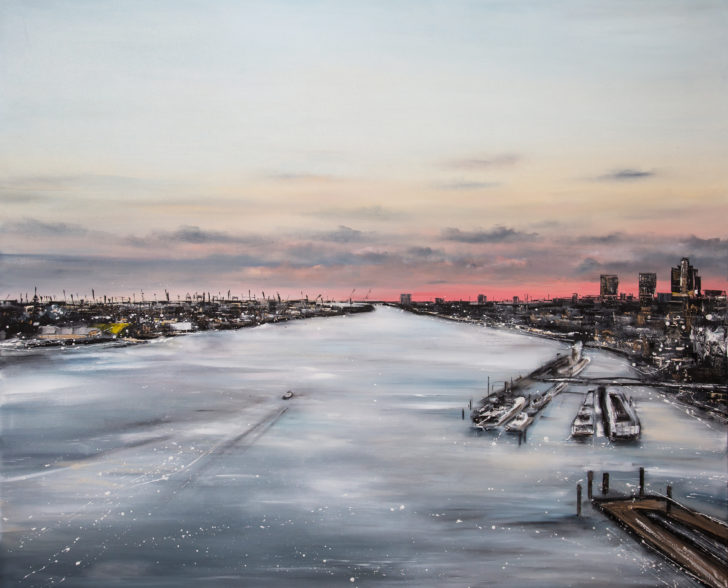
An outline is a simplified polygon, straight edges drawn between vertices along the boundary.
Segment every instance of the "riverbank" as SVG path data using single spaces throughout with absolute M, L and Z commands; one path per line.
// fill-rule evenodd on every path
M 212 319 L 220 314 L 220 308 L 197 311 L 197 319 L 192 318 L 195 313 L 189 312 L 173 320 L 164 317 L 163 309 L 151 305 L 145 312 L 143 307 L 135 308 L 131 317 L 114 317 L 114 322 L 91 327 L 78 325 L 78 320 L 71 324 L 67 321 L 58 321 L 52 326 L 37 326 L 36 332 L 26 332 L 14 337 L 0 341 L 0 352 L 60 347 L 69 347 L 104 344 L 110 346 L 125 346 L 145 343 L 156 339 L 182 336 L 196 332 L 236 330 L 268 324 L 315 318 L 372 312 L 375 308 L 369 304 L 329 305 L 308 306 L 303 310 L 283 307 L 277 311 L 250 315 L 239 312 L 237 317 L 227 316 L 225 321 Z M 85 324 L 101 318 L 94 315 L 89 307 Z M 114 313 L 131 312 L 125 306 L 113 307 Z M 114 325 L 125 325 L 112 335 Z M 45 330 L 55 330 L 52 334 L 41 332 Z M 107 306 L 105 312 L 112 312 Z
M 517 332 L 534 337 L 567 343 L 572 343 L 583 340 L 585 348 L 607 352 L 629 360 L 633 369 L 641 379 L 640 385 L 653 387 L 666 397 L 673 399 L 689 408 L 698 410 L 702 416 L 716 420 L 722 423 L 728 422 L 728 384 L 717 382 L 711 391 L 700 390 L 690 391 L 691 382 L 680 381 L 677 374 L 670 374 L 648 362 L 639 354 L 599 341 L 584 341 L 583 336 L 575 334 L 550 333 L 542 329 L 516 324 L 465 317 L 455 317 L 414 306 L 403 306 L 390 303 L 390 306 L 421 316 L 427 316 L 443 320 Z M 660 386 L 661 382 L 668 378 L 683 386 L 676 392 Z

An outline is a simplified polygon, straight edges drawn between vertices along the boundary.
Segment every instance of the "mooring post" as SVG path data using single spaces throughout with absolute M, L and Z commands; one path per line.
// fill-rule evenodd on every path
M 609 490 L 609 473 L 604 471 L 603 475 L 602 486 L 602 494 L 607 494 Z
M 582 487 L 580 483 L 578 483 L 576 488 L 577 492 L 577 517 L 581 517 L 582 495 Z
M 639 470 L 639 496 L 642 497 L 644 496 L 645 474 L 645 472 L 644 467 L 640 467 Z
M 462 420 L 466 419 L 465 418 L 465 412 L 463 407 L 462 412 Z
M 587 495 L 589 500 L 591 500 L 593 496 L 593 483 L 594 473 L 591 469 L 587 473 Z
M 666 510 L 666 514 L 670 514 L 671 512 L 672 491 L 672 487 L 671 485 L 667 485 L 667 491 Z
M 469 409 L 472 410 L 472 397 L 469 401 Z
M 523 434 L 523 441 L 524 443 L 527 442 L 527 429 L 524 429 Z
M 521 446 L 522 442 L 523 432 L 521 431 L 519 431 L 518 438 L 518 445 Z

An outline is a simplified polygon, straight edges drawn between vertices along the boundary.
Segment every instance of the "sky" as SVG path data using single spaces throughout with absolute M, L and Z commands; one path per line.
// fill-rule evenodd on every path
M 622 292 L 636 292 L 638 271 L 656 271 L 659 291 L 669 291 L 669 268 L 686 255 L 701 272 L 704 288 L 728 289 L 728 50 L 728 4 L 723 0 L 564 0 L 208 1 L 0 0 L 0 297 L 13 299 L 26 292 L 123 295 L 201 292 L 312 297 L 390 299 L 409 291 L 415 299 L 569 295 L 598 293 L 600 273 L 618 273 Z

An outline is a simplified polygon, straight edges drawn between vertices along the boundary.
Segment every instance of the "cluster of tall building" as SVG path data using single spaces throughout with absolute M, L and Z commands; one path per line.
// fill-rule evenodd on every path
M 690 264 L 689 258 L 683 257 L 678 265 L 671 268 L 671 289 L 669 293 L 659 293 L 658 302 L 684 301 L 701 296 L 701 278 L 697 269 Z M 644 308 L 651 306 L 655 299 L 657 292 L 657 274 L 653 272 L 640 272 L 638 279 L 638 294 L 640 305 Z M 628 296 L 619 292 L 619 278 L 617 274 L 600 274 L 600 299 L 605 300 L 633 300 L 632 295 Z M 411 293 L 401 293 L 400 298 L 400 305 L 409 306 L 413 305 Z M 479 305 L 487 304 L 488 297 L 483 294 L 478 294 L 477 300 Z M 716 296 L 721 292 L 706 290 L 706 296 Z M 572 302 L 576 303 L 580 297 L 576 292 L 572 297 Z M 513 296 L 513 304 L 517 304 L 521 301 L 518 296 Z M 436 298 L 435 303 L 440 304 L 445 303 L 443 298 Z
M 683 257 L 679 265 L 671 268 L 671 300 L 684 300 L 701 295 L 701 279 L 697 269 L 690 264 L 689 258 Z M 657 283 L 657 274 L 652 272 L 640 272 L 638 282 L 639 300 L 642 307 L 650 306 L 655 298 Z M 607 300 L 612 299 L 617 299 L 618 295 L 619 279 L 616 274 L 601 274 L 600 279 L 600 297 Z

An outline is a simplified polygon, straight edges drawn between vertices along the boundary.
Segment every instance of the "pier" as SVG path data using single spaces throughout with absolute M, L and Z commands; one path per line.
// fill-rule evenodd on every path
M 560 376 L 569 377 L 579 374 L 591 360 L 581 355 L 581 344 L 575 344 L 569 354 L 557 356 L 526 375 L 504 382 L 502 388 L 492 393 L 489 382 L 487 395 L 481 400 L 480 407 L 470 414 L 475 429 L 488 430 L 505 426 L 507 431 L 519 434 L 519 444 L 525 437 L 527 428 L 532 424 L 536 415 L 558 394 L 566 388 L 566 383 L 554 383 L 549 389 L 534 400 L 530 395 L 519 397 L 527 387 L 539 381 L 545 381 L 546 376 Z M 527 414 L 519 418 L 521 411 Z M 515 424 L 509 425 L 512 420 Z
M 694 510 L 672 499 L 672 488 L 668 485 L 666 496 L 657 493 L 645 494 L 644 468 L 640 468 L 639 479 L 639 495 L 623 495 L 609 490 L 609 472 L 603 473 L 602 486 L 596 493 L 593 488 L 593 471 L 588 472 L 587 495 L 593 506 L 618 523 L 634 537 L 669 560 L 705 585 L 717 588 L 726 588 L 728 584 L 728 525 L 724 522 Z M 577 487 L 577 516 L 581 516 L 581 483 Z

